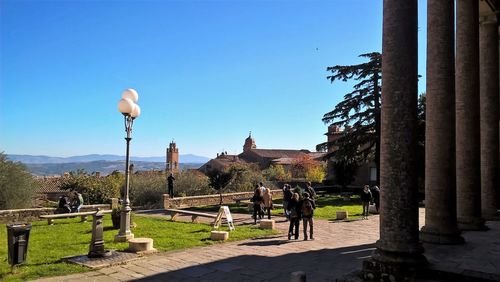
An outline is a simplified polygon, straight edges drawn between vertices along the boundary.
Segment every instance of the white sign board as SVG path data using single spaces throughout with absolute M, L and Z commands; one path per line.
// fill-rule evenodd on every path
M 235 229 L 233 222 L 232 216 L 231 214 L 228 206 L 220 206 L 220 208 L 216 218 L 214 222 L 214 228 L 218 228 L 220 225 L 222 221 L 222 217 L 224 216 L 226 218 L 230 231 Z

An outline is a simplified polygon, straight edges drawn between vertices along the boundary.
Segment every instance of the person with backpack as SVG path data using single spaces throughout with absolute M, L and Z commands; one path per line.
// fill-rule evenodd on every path
M 298 193 L 294 193 L 292 198 L 291 200 L 288 204 L 288 208 L 290 216 L 290 222 L 289 226 L 288 239 L 290 240 L 293 234 L 296 240 L 298 239 L 299 235 L 299 227 L 301 216 L 301 206 L 302 202 L 300 200 L 299 195 Z
M 362 219 L 368 219 L 369 207 L 370 203 L 372 200 L 372 195 L 368 185 L 365 185 L 361 194 L 361 198 L 363 207 L 363 215 Z
M 309 235 L 310 240 L 314 240 L 313 233 L 314 233 L 313 228 L 313 216 L 314 210 L 316 207 L 314 199 L 310 197 L 309 193 L 305 192 L 307 193 L 304 193 L 304 198 L 302 202 L 301 212 L 302 212 L 303 223 L 304 241 L 307 241 L 308 239 L 307 233 L 308 225 L 310 230 L 309 233 L 310 237 Z
M 262 203 L 263 199 L 261 190 L 259 185 L 256 185 L 256 187 L 254 193 L 254 194 L 251 200 L 253 203 L 253 212 L 254 224 L 258 223 L 257 222 L 257 216 L 259 216 L 259 219 L 262 219 L 263 215 L 262 210 Z

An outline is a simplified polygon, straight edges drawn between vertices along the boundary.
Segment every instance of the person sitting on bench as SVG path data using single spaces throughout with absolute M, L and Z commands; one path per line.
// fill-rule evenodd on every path
M 78 193 L 80 192 L 75 192 L 75 197 L 73 201 L 72 212 L 80 212 L 80 210 L 83 205 L 83 199 L 82 194 Z
M 71 211 L 69 200 L 67 196 L 60 196 L 58 204 L 58 210 L 57 208 L 58 213 L 70 213 Z

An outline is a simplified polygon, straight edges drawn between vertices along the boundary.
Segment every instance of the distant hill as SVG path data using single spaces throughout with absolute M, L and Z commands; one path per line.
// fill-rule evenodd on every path
M 96 154 L 67 157 L 55 157 L 39 155 L 40 156 L 28 155 L 19 155 L 7 154 L 7 158 L 10 160 L 23 163 L 32 174 L 40 176 L 57 175 L 61 175 L 65 172 L 75 171 L 81 169 L 89 173 L 98 172 L 102 175 L 106 175 L 116 170 L 123 172 L 125 167 L 125 157 L 117 155 L 102 155 Z M 134 171 L 161 170 L 165 169 L 165 157 L 131 157 L 131 161 L 134 165 Z M 179 165 L 181 169 L 188 168 L 198 168 L 209 160 L 209 158 L 189 154 L 179 155 Z
M 7 157 L 9 160 L 21 162 L 25 164 L 52 164 L 75 163 L 89 162 L 102 161 L 125 161 L 125 156 L 114 155 L 106 154 L 102 155 L 98 154 L 94 154 L 78 156 L 64 157 L 55 157 L 40 155 L 22 155 L 8 154 Z M 179 155 L 179 163 L 198 163 L 202 164 L 207 162 L 210 159 L 206 157 L 189 154 Z M 165 163 L 165 157 L 136 157 L 132 156 L 131 159 L 133 161 L 152 162 L 158 162 Z
M 65 172 L 78 171 L 76 170 L 82 169 L 88 173 L 99 172 L 104 176 L 116 170 L 123 172 L 125 168 L 125 161 L 94 161 L 90 162 L 60 163 L 24 163 L 30 172 L 34 175 L 40 176 L 61 175 Z M 134 165 L 134 171 L 163 170 L 165 169 L 165 162 L 154 162 L 132 161 Z M 180 163 L 180 169 L 189 168 L 197 169 L 203 164 L 199 163 Z

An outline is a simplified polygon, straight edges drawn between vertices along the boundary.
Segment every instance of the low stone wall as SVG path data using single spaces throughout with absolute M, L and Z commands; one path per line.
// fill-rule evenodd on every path
M 57 208 L 32 208 L 30 209 L 22 209 L 4 210 L 0 210 L 0 223 L 28 222 L 41 220 L 39 218 L 40 215 L 45 215 L 54 214 Z M 85 205 L 81 208 L 80 212 L 89 211 L 93 211 L 98 208 L 103 209 L 110 209 L 112 205 L 108 204 L 99 204 L 97 205 Z
M 163 197 L 164 209 L 173 208 L 184 208 L 200 206 L 211 205 L 218 205 L 220 202 L 220 194 L 208 195 L 170 198 L 168 194 L 164 194 Z M 249 198 L 253 197 L 254 191 L 250 192 L 226 193 L 222 194 L 222 199 L 224 204 L 235 203 L 236 199 Z M 273 199 L 280 199 L 284 196 L 282 190 L 272 190 Z

